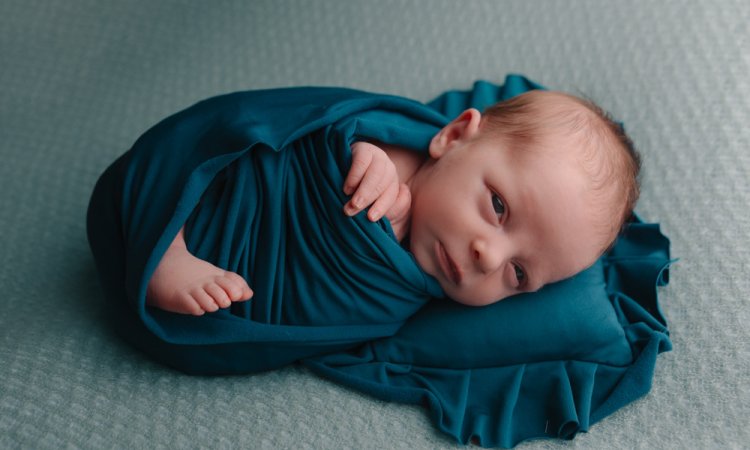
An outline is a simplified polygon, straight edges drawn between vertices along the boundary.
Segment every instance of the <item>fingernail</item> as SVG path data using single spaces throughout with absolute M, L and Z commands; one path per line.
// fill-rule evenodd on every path
M 373 209 L 369 209 L 371 210 L 368 213 L 368 217 L 370 220 L 371 221 L 377 221 L 379 216 L 379 211 Z

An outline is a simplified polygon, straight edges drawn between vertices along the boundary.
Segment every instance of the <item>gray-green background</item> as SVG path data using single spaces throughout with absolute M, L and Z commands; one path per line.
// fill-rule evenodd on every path
M 644 157 L 643 195 L 637 211 L 647 220 L 661 222 L 680 261 L 671 271 L 671 285 L 661 292 L 662 306 L 671 328 L 675 351 L 660 356 L 651 393 L 600 423 L 571 442 L 533 441 L 520 448 L 742 448 L 750 442 L 747 420 L 750 416 L 748 330 L 750 193 L 750 4 L 745 1 L 437 1 L 294 0 L 189 2 L 113 0 L 19 1 L 0 2 L 0 378 L 0 448 L 162 448 L 166 447 L 323 448 L 452 448 L 454 443 L 435 430 L 424 411 L 417 407 L 385 403 L 325 381 L 298 367 L 253 376 L 209 378 L 190 377 L 152 363 L 116 338 L 104 322 L 103 299 L 84 234 L 87 199 L 100 172 L 147 128 L 161 118 L 206 97 L 235 90 L 294 85 L 338 85 L 403 95 L 426 101 L 446 89 L 466 89 L 478 77 L 499 83 L 507 72 L 522 73 L 550 87 L 589 96 L 623 120 Z

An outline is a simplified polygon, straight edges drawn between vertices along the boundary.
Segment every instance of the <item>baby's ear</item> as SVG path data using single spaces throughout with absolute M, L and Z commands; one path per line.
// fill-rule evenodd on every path
M 459 116 L 444 127 L 432 138 L 429 151 L 431 157 L 437 159 L 441 157 L 444 153 L 452 148 L 454 144 L 470 139 L 478 132 L 481 121 L 481 114 L 476 108 L 469 108 L 460 114 Z

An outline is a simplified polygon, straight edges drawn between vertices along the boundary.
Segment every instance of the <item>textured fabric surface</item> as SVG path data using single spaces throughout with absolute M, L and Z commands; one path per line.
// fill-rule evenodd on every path
M 422 408 L 378 401 L 327 382 L 298 367 L 247 377 L 193 378 L 153 364 L 116 338 L 102 323 L 102 295 L 85 238 L 85 207 L 97 176 L 152 123 L 203 98 L 230 91 L 292 85 L 346 86 L 428 100 L 446 89 L 466 89 L 475 78 L 499 82 L 507 72 L 521 72 L 549 87 L 587 95 L 625 122 L 644 159 L 643 194 L 637 210 L 646 221 L 658 221 L 672 241 L 672 254 L 682 260 L 670 270 L 670 286 L 660 298 L 675 350 L 659 358 L 651 393 L 597 424 L 570 443 L 543 441 L 524 443 L 519 448 L 743 448 L 750 439 L 746 421 L 750 413 L 749 295 L 750 163 L 750 6 L 742 0 L 709 2 L 593 1 L 317 1 L 198 2 L 90 1 L 45 2 L 8 0 L 0 3 L 0 137 L 0 286 L 5 294 L 0 315 L 0 447 L 154 447 L 453 448 L 455 444 L 432 427 Z

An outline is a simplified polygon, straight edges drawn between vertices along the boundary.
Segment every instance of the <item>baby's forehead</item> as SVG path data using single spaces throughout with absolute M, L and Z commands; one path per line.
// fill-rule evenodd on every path
M 557 127 L 551 127 L 540 131 L 535 135 L 529 135 L 522 139 L 508 138 L 500 134 L 491 135 L 487 137 L 488 144 L 499 152 L 507 152 L 513 161 L 519 162 L 526 161 L 533 161 L 539 159 L 555 161 L 561 163 L 576 163 L 581 166 L 584 162 L 597 159 L 597 152 L 592 149 L 592 143 L 587 133 L 575 132 L 577 130 L 567 130 Z

